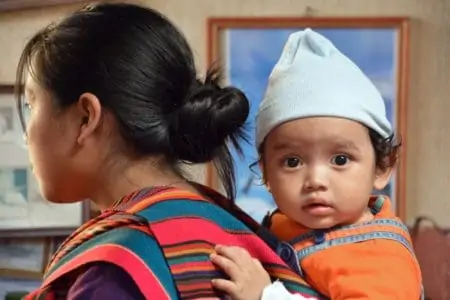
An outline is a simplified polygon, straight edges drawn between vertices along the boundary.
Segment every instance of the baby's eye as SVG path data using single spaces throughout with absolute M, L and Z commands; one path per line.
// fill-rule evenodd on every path
M 346 155 L 340 154 L 342 155 L 338 155 L 334 157 L 333 156 L 332 163 L 338 166 L 343 166 L 347 164 L 350 160 L 350 158 Z
M 295 168 L 299 166 L 300 164 L 301 163 L 299 158 L 295 157 L 289 157 L 284 160 L 284 165 L 289 168 Z

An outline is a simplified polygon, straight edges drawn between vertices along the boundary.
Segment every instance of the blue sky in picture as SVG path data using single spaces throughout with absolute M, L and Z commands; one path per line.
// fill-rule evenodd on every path
M 237 187 L 237 203 L 256 219 L 260 221 L 267 211 L 274 208 L 273 200 L 262 184 L 258 166 L 250 169 L 250 165 L 256 161 L 257 155 L 254 145 L 255 114 L 262 99 L 270 72 L 278 59 L 289 35 L 300 28 L 291 29 L 230 29 L 226 31 L 226 54 L 225 63 L 227 79 L 231 84 L 240 88 L 247 94 L 251 103 L 251 109 L 248 126 L 250 137 L 250 144 L 242 144 L 245 155 L 244 161 L 233 152 L 236 163 Z M 317 31 L 331 40 L 336 46 L 341 51 L 357 64 L 374 83 L 382 94 L 386 104 L 388 118 L 395 124 L 395 106 L 396 82 L 395 78 L 396 34 L 395 29 L 317 29 Z

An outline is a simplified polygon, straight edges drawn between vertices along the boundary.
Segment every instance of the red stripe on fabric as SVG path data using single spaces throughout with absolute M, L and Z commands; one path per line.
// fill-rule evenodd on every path
M 178 244 L 199 240 L 205 241 L 213 244 L 217 244 L 243 247 L 253 256 L 260 259 L 270 259 L 269 263 L 277 263 L 281 265 L 285 265 L 279 257 L 258 237 L 251 232 L 239 234 L 231 232 L 227 232 L 216 224 L 208 220 L 197 218 L 191 218 L 187 221 L 185 217 L 178 219 L 170 219 L 160 222 L 151 224 L 151 229 L 158 237 L 159 242 L 163 247 L 167 245 Z M 166 255 L 170 256 L 171 248 L 165 248 Z M 178 252 L 175 248 L 173 254 Z M 176 228 L 176 234 L 173 229 L 173 228 Z
M 162 191 L 161 193 L 157 193 L 141 200 L 126 210 L 127 212 L 134 213 L 141 211 L 153 204 L 167 200 L 182 199 L 193 201 L 210 202 L 197 194 L 182 190 L 175 189 L 173 190 Z
M 30 293 L 22 298 L 24 300 L 35 300 L 37 299 L 36 297 L 41 297 L 41 295 L 44 291 L 42 289 L 38 289 Z M 55 297 L 53 293 L 47 293 L 42 300 L 55 300 Z M 41 298 L 38 298 L 39 299 Z
M 215 269 L 211 267 L 211 262 L 209 259 L 208 261 L 198 262 L 190 262 L 180 263 L 172 266 L 173 268 L 177 270 L 182 269 L 188 269 L 193 268 L 197 270 L 202 269 Z
M 98 261 L 103 261 L 115 264 L 123 268 L 133 279 L 140 289 L 143 295 L 147 298 L 159 299 L 163 300 L 165 299 L 170 300 L 170 297 L 158 279 L 152 271 L 139 257 L 129 250 L 124 247 L 117 245 L 100 245 L 80 254 L 53 272 L 44 282 L 43 286 L 46 286 L 61 276 L 85 264 Z

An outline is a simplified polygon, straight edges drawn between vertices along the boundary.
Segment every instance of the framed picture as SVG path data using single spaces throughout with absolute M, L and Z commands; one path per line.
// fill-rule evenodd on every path
M 251 103 L 249 122 L 250 145 L 244 143 L 244 162 L 233 152 L 236 163 L 237 195 L 236 202 L 258 221 L 269 211 L 274 208 L 273 199 L 262 184 L 260 169 L 248 167 L 259 159 L 255 147 L 255 115 L 264 94 L 270 72 L 278 60 L 289 35 L 293 32 L 307 28 L 312 28 L 328 38 L 346 55 L 358 65 L 377 87 L 384 98 L 387 110 L 387 116 L 394 126 L 397 135 L 401 137 L 402 145 L 399 163 L 396 167 L 394 176 L 385 190 L 380 192 L 389 196 L 393 202 L 396 212 L 400 218 L 405 219 L 406 141 L 406 111 L 408 84 L 408 57 L 409 23 L 407 18 L 330 18 L 310 17 L 306 18 L 212 18 L 208 20 L 208 64 L 219 63 L 223 69 L 226 82 L 244 90 Z M 218 189 L 218 182 L 213 166 L 208 166 L 207 184 Z
M 67 235 L 82 224 L 88 218 L 89 212 L 88 203 L 60 204 L 53 204 L 42 198 L 37 182 L 31 170 L 29 163 L 28 151 L 23 141 L 23 134 L 16 108 L 12 86 L 0 86 L 0 237 L 13 237 Z
M 49 243 L 46 238 L 14 239 L 2 238 L 0 241 L 0 275 L 2 278 L 25 279 L 41 279 L 45 268 L 48 262 L 48 251 Z

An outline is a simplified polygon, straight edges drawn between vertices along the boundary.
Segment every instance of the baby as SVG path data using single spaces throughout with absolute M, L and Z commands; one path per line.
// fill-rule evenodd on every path
M 260 157 L 260 166 L 267 186 L 279 208 L 264 220 L 262 234 L 284 260 L 326 298 L 337 299 L 413 300 L 423 298 L 421 272 L 414 254 L 407 228 L 393 213 L 389 199 L 384 196 L 370 196 L 373 189 L 382 190 L 389 182 L 400 145 L 396 143 L 391 125 L 387 119 L 384 102 L 376 88 L 357 66 L 324 37 L 309 29 L 291 34 L 277 64 L 272 71 L 265 96 L 260 106 L 257 118 L 256 141 Z M 217 279 L 212 281 L 213 285 L 229 294 L 234 299 L 302 299 L 288 293 L 282 284 L 276 281 L 272 283 L 264 269 L 241 248 L 219 246 L 211 259 L 229 275 L 230 280 Z

